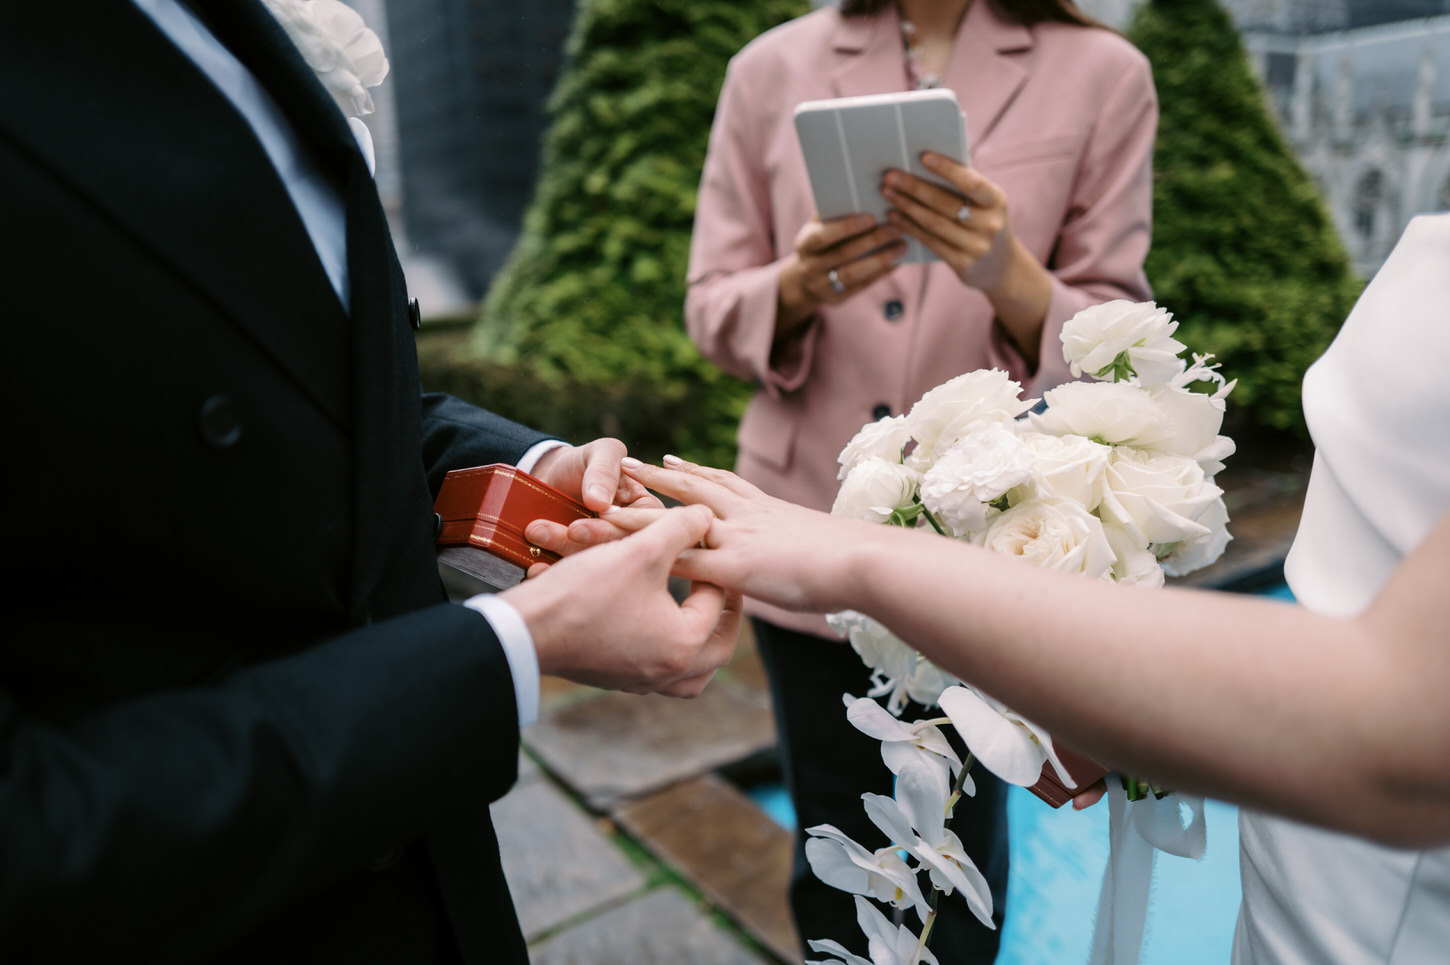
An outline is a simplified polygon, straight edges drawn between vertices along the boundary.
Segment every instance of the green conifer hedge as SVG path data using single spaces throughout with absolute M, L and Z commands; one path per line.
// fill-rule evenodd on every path
M 1232 428 L 1303 431 L 1300 391 L 1304 370 L 1328 346 L 1361 290 L 1317 187 L 1298 162 L 1278 129 L 1230 18 L 1216 0 L 1150 0 L 1137 10 L 1128 36 L 1151 60 L 1162 111 L 1155 161 L 1154 238 L 1146 269 L 1157 301 L 1180 322 L 1179 336 L 1196 351 L 1214 353 L 1226 377 L 1240 380 L 1229 405 Z
M 722 466 L 733 462 L 734 433 L 750 388 L 702 359 L 683 329 L 684 284 L 696 194 L 716 102 L 728 58 L 765 29 L 811 10 L 810 0 L 581 0 L 567 48 L 568 61 L 548 106 L 551 121 L 544 147 L 543 169 L 517 247 L 489 291 L 469 348 L 475 362 L 432 381 L 488 404 L 502 391 L 495 407 L 578 442 L 604 433 L 618 436 L 645 458 L 671 451 Z M 521 409 L 517 392 L 532 396 Z

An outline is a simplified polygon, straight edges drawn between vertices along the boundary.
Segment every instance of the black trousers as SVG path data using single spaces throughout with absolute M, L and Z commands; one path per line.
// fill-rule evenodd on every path
M 803 634 L 753 618 L 757 645 L 770 680 L 785 780 L 793 800 L 799 829 L 829 823 L 871 851 L 886 845 L 885 836 L 867 819 L 860 796 L 868 791 L 891 796 L 893 776 L 881 759 L 880 742 L 859 732 L 847 720 L 841 695 L 865 696 L 870 672 L 847 642 Z M 929 947 L 939 961 L 956 965 L 988 965 L 996 958 L 1004 915 L 1008 875 L 1007 786 L 982 768 L 973 768 L 977 796 L 963 798 L 956 807 L 952 828 L 991 886 L 996 931 L 982 926 L 959 895 L 942 896 Z M 789 899 L 801 941 L 832 939 L 859 955 L 866 956 L 866 941 L 857 923 L 853 896 L 822 883 L 811 871 L 804 855 L 805 834 L 799 830 Z M 909 722 L 929 715 L 925 709 L 913 703 L 901 716 Z M 911 910 L 903 922 L 919 933 L 920 922 Z M 894 909 L 877 905 L 890 918 Z

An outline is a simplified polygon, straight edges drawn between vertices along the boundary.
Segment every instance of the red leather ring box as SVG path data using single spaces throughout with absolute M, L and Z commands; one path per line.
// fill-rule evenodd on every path
M 524 538 L 524 530 L 534 519 L 547 519 L 567 525 L 577 519 L 591 518 L 596 516 L 581 503 L 515 467 L 503 463 L 447 472 L 435 502 L 435 512 L 442 518 L 436 545 L 439 549 L 451 547 L 476 547 L 525 569 L 537 562 L 556 562 L 558 555 L 532 545 Z

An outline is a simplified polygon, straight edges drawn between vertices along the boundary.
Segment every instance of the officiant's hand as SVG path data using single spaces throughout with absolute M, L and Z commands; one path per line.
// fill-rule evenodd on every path
M 655 526 L 562 560 L 539 575 L 505 591 L 503 595 L 519 611 L 532 636 L 542 673 L 593 686 L 636 693 L 658 693 L 679 697 L 698 696 L 715 671 L 730 660 L 740 631 L 741 597 L 708 584 L 693 584 L 684 602 L 677 602 L 667 588 L 671 569 L 681 551 L 700 543 L 711 524 L 711 514 L 699 506 L 656 510 Z
M 1029 362 L 1037 363 L 1041 329 L 1052 295 L 1052 279 L 1045 268 L 1014 234 L 1008 214 L 1008 199 L 1002 188 L 973 168 L 931 151 L 922 153 L 922 164 L 952 185 L 952 190 L 901 170 L 890 170 L 883 179 L 882 196 L 893 206 L 888 213 L 889 221 L 939 256 L 965 284 L 983 292 L 991 302 L 997 317 Z
M 534 466 L 531 474 L 557 489 L 582 501 L 586 507 L 598 514 L 613 505 L 662 508 L 663 504 L 640 483 L 621 474 L 620 464 L 626 453 L 625 443 L 613 438 L 600 438 L 581 447 L 565 446 L 546 452 Z M 566 556 L 589 546 L 621 538 L 626 533 L 603 519 L 580 520 L 573 528 L 547 520 L 536 520 L 525 528 L 525 536 L 535 546 Z M 549 567 L 544 562 L 530 568 L 529 575 L 536 575 Z
M 906 250 L 901 228 L 890 224 L 877 224 L 870 214 L 855 214 L 823 222 L 815 217 L 802 226 L 794 240 L 794 250 L 783 260 L 779 276 L 775 338 L 779 340 L 803 326 L 821 305 L 840 304 L 890 272 Z

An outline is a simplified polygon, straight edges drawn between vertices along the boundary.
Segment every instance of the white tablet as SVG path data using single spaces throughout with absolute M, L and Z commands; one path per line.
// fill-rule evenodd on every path
M 882 223 L 889 206 L 880 193 L 881 180 L 887 169 L 900 169 L 948 187 L 946 182 L 924 169 L 920 161 L 921 152 L 931 150 L 967 164 L 968 158 L 966 119 L 952 90 L 932 89 L 803 102 L 794 109 L 794 122 L 807 167 L 816 209 L 822 221 L 858 212 L 868 212 Z M 937 257 L 913 238 L 907 238 L 908 250 L 903 262 L 931 261 Z

